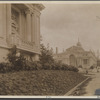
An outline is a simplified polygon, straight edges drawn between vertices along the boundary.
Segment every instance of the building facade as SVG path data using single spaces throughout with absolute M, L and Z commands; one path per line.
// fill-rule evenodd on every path
M 78 67 L 81 66 L 84 68 L 90 68 L 92 66 L 96 66 L 97 64 L 97 58 L 94 53 L 90 50 L 91 51 L 85 51 L 82 47 L 80 42 L 78 41 L 77 45 L 75 46 L 69 47 L 71 48 L 65 49 L 67 50 L 61 53 L 58 53 L 58 50 L 55 51 L 57 51 L 55 55 L 54 54 L 54 58 L 55 60 L 63 63 L 66 64 Z
M 6 56 L 10 48 L 14 45 L 16 45 L 18 49 L 23 51 L 25 55 L 25 57 L 29 60 L 38 60 L 38 56 L 40 53 L 40 14 L 42 13 L 40 13 L 44 8 L 45 7 L 41 4 L 1 4 L 0 7 L 0 62 L 4 61 L 4 59 Z

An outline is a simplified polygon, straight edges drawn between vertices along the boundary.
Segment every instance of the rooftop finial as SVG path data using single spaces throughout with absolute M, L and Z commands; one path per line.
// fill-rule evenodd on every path
M 79 41 L 79 36 L 78 38 L 78 43 Z
M 58 47 L 56 47 L 56 54 L 58 54 Z
M 78 36 L 78 41 L 77 46 L 80 47 L 81 47 L 81 43 L 79 42 L 79 38 Z

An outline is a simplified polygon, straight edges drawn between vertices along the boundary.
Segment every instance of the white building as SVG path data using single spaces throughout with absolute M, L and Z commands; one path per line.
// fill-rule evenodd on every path
M 84 68 L 90 68 L 92 66 L 97 66 L 97 58 L 93 52 L 91 50 L 89 51 L 84 50 L 80 42 L 78 40 L 78 44 L 77 42 L 76 46 L 73 46 L 67 49 L 65 49 L 67 50 L 61 53 L 60 52 L 59 54 L 57 49 L 56 52 L 57 52 L 54 56 L 54 59 L 57 61 L 59 61 L 65 64 L 66 64 L 78 67 L 81 66 Z
M 8 50 L 13 46 L 11 45 L 16 45 L 18 49 L 23 51 L 25 55 L 25 57 L 29 60 L 38 60 L 38 56 L 40 53 L 40 13 L 41 15 L 40 11 L 44 9 L 44 6 L 41 4 L 1 4 L 0 7 L 0 62 L 4 61 L 4 56 L 5 58 L 8 53 Z

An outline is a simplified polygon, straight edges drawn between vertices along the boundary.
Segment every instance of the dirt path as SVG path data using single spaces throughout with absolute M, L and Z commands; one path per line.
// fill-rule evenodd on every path
M 91 77 L 85 82 L 75 89 L 75 91 L 74 91 L 69 95 L 72 96 L 95 96 L 95 93 L 96 89 L 100 89 L 100 71 L 99 73 L 95 72 L 96 73 L 92 73 L 88 75 L 87 76 Z
M 89 82 L 85 88 L 85 92 L 84 96 L 93 96 L 95 93 L 96 89 L 100 89 L 100 72 L 98 73 L 94 73 L 96 74 L 92 76 L 92 80 Z

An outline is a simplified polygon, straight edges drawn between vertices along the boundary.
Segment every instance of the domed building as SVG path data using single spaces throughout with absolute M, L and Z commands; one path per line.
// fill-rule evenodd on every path
M 85 51 L 82 46 L 80 42 L 79 41 L 78 39 L 78 44 L 77 42 L 76 46 L 73 46 L 67 49 L 66 50 L 66 51 L 61 52 L 63 53 L 58 53 L 56 52 L 55 56 L 54 54 L 54 59 L 57 61 L 61 62 L 65 64 L 71 65 L 76 67 L 81 66 L 85 68 L 89 68 L 91 66 L 96 66 L 97 64 L 97 58 L 94 53 L 90 50 L 91 51 Z

